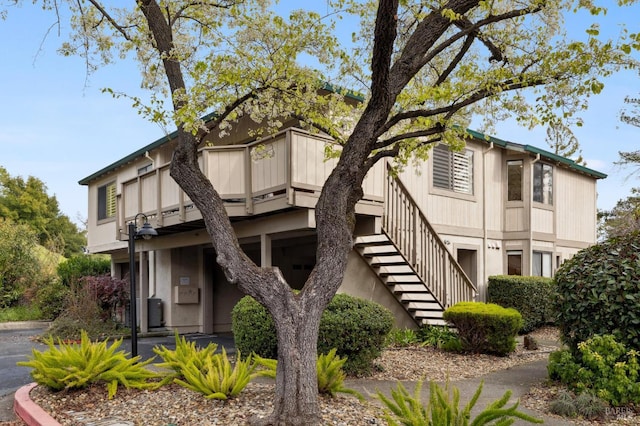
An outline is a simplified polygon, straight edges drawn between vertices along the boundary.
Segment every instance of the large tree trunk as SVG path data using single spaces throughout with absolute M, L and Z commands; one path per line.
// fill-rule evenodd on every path
M 266 418 L 252 418 L 252 424 L 261 425 L 283 425 L 301 426 L 320 424 L 321 420 L 318 402 L 318 395 L 316 365 L 317 341 L 320 319 L 323 309 L 317 306 L 311 306 L 304 302 L 307 298 L 294 295 L 290 292 L 284 299 L 279 301 L 270 309 L 276 326 L 278 346 L 278 362 L 276 382 L 276 389 L 273 412 Z

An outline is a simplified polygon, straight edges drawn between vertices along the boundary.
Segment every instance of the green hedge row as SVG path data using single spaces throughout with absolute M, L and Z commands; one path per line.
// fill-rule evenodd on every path
M 555 322 L 555 313 L 552 302 L 555 296 L 555 287 L 553 279 L 544 277 L 528 276 L 501 275 L 489 277 L 487 302 L 497 304 L 506 308 L 515 308 L 523 317 L 523 326 L 519 333 L 528 333 L 546 324 Z

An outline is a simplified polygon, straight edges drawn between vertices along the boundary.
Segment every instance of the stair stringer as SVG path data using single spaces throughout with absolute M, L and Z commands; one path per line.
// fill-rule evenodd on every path
M 386 233 L 356 237 L 354 248 L 376 274 L 380 280 L 410 315 L 418 325 L 447 325 L 442 317 L 445 307 L 437 299 L 412 266 Z

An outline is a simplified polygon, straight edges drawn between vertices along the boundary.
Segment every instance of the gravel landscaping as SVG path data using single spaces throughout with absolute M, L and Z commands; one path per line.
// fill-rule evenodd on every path
M 251 416 L 265 416 L 271 412 L 274 388 L 273 381 L 261 379 L 248 385 L 239 397 L 230 401 L 207 400 L 199 394 L 175 385 L 165 387 L 155 391 L 143 391 L 120 389 L 114 398 L 108 401 L 105 386 L 87 388 L 81 391 L 52 393 L 38 386 L 31 393 L 32 399 L 57 419 L 63 425 L 143 425 L 147 426 L 188 425 L 244 425 Z M 371 379 L 378 380 L 391 380 L 416 381 L 422 378 L 441 382 L 481 376 L 490 372 L 541 359 L 546 359 L 554 347 L 544 346 L 544 342 L 558 341 L 556 329 L 546 328 L 534 333 L 541 343 L 540 347 L 534 351 L 525 350 L 520 344 L 516 352 L 506 357 L 498 357 L 486 355 L 461 355 L 443 352 L 436 349 L 416 347 L 389 349 L 376 361 L 380 368 Z M 321 398 L 321 409 L 325 425 L 385 425 L 378 400 L 369 398 L 363 404 L 350 394 L 333 398 Z M 541 383 L 522 399 L 523 406 L 541 412 L 548 412 L 548 403 L 558 389 Z M 577 425 L 640 424 L 640 417 L 625 411 L 623 416 L 617 413 L 604 423 L 576 421 Z

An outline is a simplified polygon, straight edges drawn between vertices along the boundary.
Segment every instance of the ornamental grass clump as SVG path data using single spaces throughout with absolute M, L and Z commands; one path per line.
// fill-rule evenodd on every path
M 399 381 L 396 388 L 391 390 L 391 400 L 377 390 L 377 398 L 381 400 L 385 406 L 385 418 L 389 426 L 454 426 L 481 426 L 486 425 L 505 426 L 513 424 L 517 418 L 532 423 L 543 423 L 543 421 L 528 415 L 518 410 L 518 401 L 510 407 L 504 408 L 511 396 L 511 391 L 506 391 L 502 398 L 493 402 L 472 419 L 471 412 L 479 398 L 483 387 L 482 381 L 472 398 L 462 410 L 459 407 L 460 397 L 458 389 L 448 383 L 442 388 L 434 382 L 430 382 L 430 395 L 428 405 L 424 405 L 421 400 L 422 380 L 415 385 L 413 396 L 405 388 Z
M 66 343 L 58 338 L 57 347 L 52 336 L 44 341 L 49 347 L 44 351 L 32 350 L 32 357 L 27 361 L 18 362 L 17 366 L 32 367 L 31 375 L 37 383 L 55 391 L 85 388 L 91 384 L 104 382 L 107 386 L 109 400 L 117 393 L 118 384 L 127 388 L 146 389 L 158 388 L 160 375 L 145 368 L 153 359 L 139 363 L 141 356 L 132 357 L 123 351 L 118 349 L 122 343 L 122 339 L 118 339 L 108 346 L 108 339 L 98 343 L 92 343 L 84 329 L 81 333 L 80 343 Z

